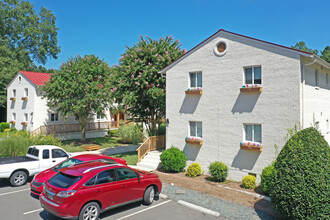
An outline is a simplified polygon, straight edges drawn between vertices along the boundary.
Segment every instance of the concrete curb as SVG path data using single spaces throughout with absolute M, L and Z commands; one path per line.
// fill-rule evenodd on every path
M 169 197 L 166 195 L 161 193 L 160 192 L 159 197 L 163 199 L 167 199 Z
M 248 194 L 261 199 L 265 200 L 270 202 L 271 201 L 270 197 L 262 195 L 257 194 L 255 193 L 247 192 L 242 190 L 234 189 L 229 187 L 218 185 L 217 186 L 217 187 L 224 188 L 229 190 L 233 190 L 234 191 L 243 193 Z
M 187 207 L 194 210 L 201 212 L 205 214 L 211 215 L 217 217 L 221 216 L 220 215 L 220 213 L 207 209 L 203 207 L 192 204 L 182 200 L 179 200 L 177 203 Z

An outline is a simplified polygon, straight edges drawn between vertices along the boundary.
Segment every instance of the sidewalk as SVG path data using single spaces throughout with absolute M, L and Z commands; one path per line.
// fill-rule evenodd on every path
M 136 149 L 140 146 L 138 145 L 123 145 L 121 146 L 110 148 L 104 148 L 99 150 L 91 151 L 73 152 L 68 152 L 73 156 L 74 156 L 82 154 L 104 154 L 110 156 L 108 155 L 112 155 L 129 152 L 136 151 Z

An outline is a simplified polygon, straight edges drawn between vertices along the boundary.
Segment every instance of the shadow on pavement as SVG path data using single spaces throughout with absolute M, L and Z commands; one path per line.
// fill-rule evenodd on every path
M 262 199 L 260 200 L 254 204 L 254 209 L 255 211 L 262 220 L 275 219 L 286 219 L 278 213 L 270 202 Z

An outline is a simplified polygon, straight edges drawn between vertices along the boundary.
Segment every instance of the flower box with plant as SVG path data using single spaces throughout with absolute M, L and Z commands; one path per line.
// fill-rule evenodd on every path
M 261 152 L 263 148 L 263 146 L 259 143 L 247 141 L 248 142 L 241 142 L 240 144 L 240 148 L 244 150 L 258 151 Z
M 202 88 L 196 87 L 198 88 L 189 88 L 184 92 L 187 94 L 198 95 L 202 95 L 203 93 L 203 92 Z
M 262 91 L 262 86 L 258 84 L 246 84 L 244 85 L 240 88 L 241 93 L 242 92 L 247 93 L 261 93 Z
M 193 144 L 200 145 L 200 147 L 203 143 L 203 142 L 202 138 L 198 137 L 194 137 L 191 136 L 187 137 L 186 136 L 185 140 L 187 144 Z
M 21 125 L 26 126 L 29 124 L 26 122 L 21 122 Z
M 16 101 L 16 97 L 11 97 L 10 100 L 15 101 Z
M 16 124 L 16 121 L 12 120 L 9 122 L 14 125 Z
M 24 101 L 28 101 L 28 97 L 22 97 L 23 102 Z

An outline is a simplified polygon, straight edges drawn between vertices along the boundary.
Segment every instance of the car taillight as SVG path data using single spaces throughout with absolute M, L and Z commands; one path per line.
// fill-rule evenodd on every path
M 66 198 L 75 194 L 77 192 L 75 190 L 72 190 L 68 191 L 61 191 L 56 195 L 59 197 Z

